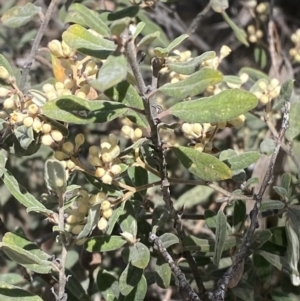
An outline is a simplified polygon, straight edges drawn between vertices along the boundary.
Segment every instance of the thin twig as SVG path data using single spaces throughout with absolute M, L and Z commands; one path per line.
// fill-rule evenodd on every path
M 209 2 L 204 8 L 202 11 L 198 13 L 196 17 L 194 18 L 191 24 L 188 29 L 187 33 L 191 35 L 192 34 L 194 34 L 197 29 L 202 18 L 210 9 L 211 7 L 211 3 Z
M 163 66 L 164 61 L 156 57 L 152 61 L 153 74 L 152 85 L 148 90 L 144 82 L 138 63 L 137 63 L 135 47 L 131 38 L 130 37 L 125 45 L 125 49 L 128 61 L 131 68 L 136 79 L 139 92 L 142 97 L 143 102 L 147 119 L 149 123 L 152 142 L 154 146 L 154 156 L 158 163 L 159 173 L 161 180 L 161 187 L 163 199 L 175 223 L 175 225 L 180 241 L 183 241 L 186 236 L 180 222 L 180 218 L 175 209 L 172 202 L 169 188 L 170 182 L 168 178 L 167 165 L 165 156 L 166 148 L 165 149 L 158 133 L 158 126 L 159 122 L 157 119 L 157 105 L 155 97 L 147 97 L 146 93 L 154 89 L 157 89 L 158 75 L 160 70 Z M 184 255 L 191 269 L 200 294 L 204 294 L 205 289 L 195 261 L 190 252 L 184 251 Z M 195 294 L 195 292 L 191 290 L 190 294 Z
M 58 301 L 66 300 L 67 297 L 65 292 L 65 288 L 67 279 L 65 273 L 65 267 L 67 254 L 67 250 L 64 233 L 60 233 L 60 239 L 62 246 L 61 256 L 60 260 L 59 279 L 59 284 Z M 60 230 L 65 228 L 64 215 L 64 198 L 62 194 L 58 196 L 59 198 L 59 226 Z
M 154 243 L 157 247 L 160 253 L 164 258 L 169 265 L 173 273 L 178 280 L 179 284 L 179 288 L 185 292 L 189 297 L 189 300 L 194 301 L 201 301 L 200 299 L 190 286 L 186 279 L 185 275 L 184 275 L 180 269 L 175 263 L 173 259 L 166 249 L 163 245 L 163 244 L 159 237 L 153 233 L 149 233 L 149 240 Z
M 250 226 L 243 241 L 242 245 L 237 254 L 232 264 L 222 277 L 218 283 L 218 287 L 210 296 L 211 299 L 217 301 L 224 301 L 226 291 L 231 280 L 237 271 L 241 263 L 249 256 L 250 252 L 249 252 L 251 245 L 252 240 L 255 230 L 258 226 L 258 219 L 259 209 L 262 201 L 263 195 L 268 185 L 272 182 L 274 166 L 275 166 L 277 156 L 279 152 L 282 141 L 283 142 L 285 133 L 288 127 L 289 119 L 290 103 L 286 101 L 285 106 L 285 111 L 282 122 L 280 131 L 276 142 L 276 146 L 272 155 L 266 172 L 259 190 L 258 194 L 254 195 L 255 204 L 250 214 L 250 219 L 251 221 Z
M 56 4 L 57 0 L 52 0 L 47 10 L 43 21 L 42 22 L 40 27 L 34 40 L 30 53 L 29 57 L 22 69 L 22 74 L 20 82 L 20 90 L 24 93 L 26 92 L 26 88 L 25 90 L 28 75 L 32 65 L 34 63 L 37 52 L 42 38 L 47 27 Z

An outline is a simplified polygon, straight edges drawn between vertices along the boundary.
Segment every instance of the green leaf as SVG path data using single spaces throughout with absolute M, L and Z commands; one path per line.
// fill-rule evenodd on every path
M 98 33 L 102 35 L 107 36 L 109 33 L 109 29 L 105 22 L 101 20 L 100 15 L 95 10 L 89 9 L 85 6 L 85 5 L 77 3 L 73 3 L 70 7 L 69 6 L 68 13 L 65 19 L 65 23 L 75 23 L 85 27 L 87 27 L 94 30 Z
M 34 244 L 20 236 L 11 232 L 7 232 L 4 236 L 0 245 L 0 246 L 5 253 L 10 259 L 27 268 L 35 272 L 42 274 L 47 274 L 51 272 L 52 268 L 52 264 L 50 260 L 50 255 L 40 250 L 37 245 Z
M 300 117 L 299 119 L 300 111 L 300 102 L 295 102 L 291 104 L 289 118 L 289 127 L 286 132 L 285 135 L 288 140 L 291 141 L 295 138 L 300 134 Z
M 24 125 L 23 125 L 16 127 L 14 130 L 15 135 L 20 144 L 21 147 L 26 150 L 27 149 L 28 149 L 31 144 L 34 140 L 34 135 L 32 127 L 27 127 Z
M 283 187 L 284 188 L 289 192 L 291 190 L 292 182 L 292 175 L 289 173 L 284 173 L 281 177 L 281 183 Z
M 142 276 L 138 283 L 135 287 L 124 299 L 124 301 L 141 301 L 145 300 L 145 298 L 147 291 L 147 281 L 144 275 L 142 275 Z
M 252 248 L 254 249 L 258 249 L 262 247 L 264 243 L 265 243 L 270 240 L 270 239 L 272 236 L 272 232 L 267 229 L 262 229 L 255 231 L 255 232 L 252 239 Z
M 181 81 L 174 83 L 167 83 L 157 90 L 168 96 L 170 96 L 176 99 L 183 99 L 187 97 L 191 97 L 201 93 L 210 85 L 214 85 L 222 81 L 222 74 L 220 71 L 216 70 L 206 67 L 205 67 L 191 75 L 185 79 Z M 183 103 L 186 104 L 191 102 L 189 101 Z M 175 105 L 171 109 L 177 106 Z M 182 104 L 182 103 L 177 104 L 177 105 Z
M 200 152 L 194 149 L 187 147 L 179 146 L 177 147 L 171 147 L 171 149 L 184 166 L 186 168 L 192 173 L 202 179 L 206 181 L 216 181 L 223 180 L 231 178 L 231 172 L 228 166 L 224 163 L 213 156 L 205 153 Z
M 196 205 L 200 205 L 201 203 L 206 202 L 208 201 L 210 196 L 213 194 L 214 190 L 211 188 L 207 186 L 201 185 L 199 185 L 192 188 L 184 193 L 175 201 L 174 206 L 179 209 L 183 206 L 187 209 L 192 207 Z
M 229 6 L 228 0 L 210 0 L 210 4 L 213 10 L 218 13 L 221 13 L 226 10 Z
M 166 225 L 165 224 L 169 218 L 169 213 L 165 207 L 161 206 L 158 206 L 154 208 L 152 215 L 152 228 L 151 232 L 156 234 L 158 229 L 161 228 L 162 228 Z
M 28 291 L 18 287 L 1 281 L 0 284 L 0 299 L 7 301 L 43 301 L 39 296 L 35 295 L 34 295 Z
M 125 203 L 123 201 L 122 203 L 118 208 L 114 210 L 112 216 L 109 218 L 108 225 L 107 229 L 105 233 L 110 236 L 113 230 L 115 225 L 119 219 L 120 216 L 125 213 L 124 211 L 124 207 Z
M 135 238 L 137 234 L 137 223 L 135 215 L 134 209 L 131 202 L 129 201 L 127 201 L 124 208 L 124 214 L 121 215 L 119 219 L 119 223 L 120 227 L 122 230 L 122 232 L 126 232 L 131 233 Z
M 239 200 L 234 203 L 233 221 L 232 225 L 233 224 L 234 233 L 239 233 L 242 229 L 244 225 L 246 218 L 246 206 L 244 201 L 240 200 Z
M 125 17 L 129 17 L 134 18 L 139 11 L 139 6 L 137 5 L 131 5 L 133 6 L 126 7 L 116 11 L 112 12 L 109 13 L 107 17 L 107 21 L 113 21 L 121 19 Z
M 143 244 L 139 242 L 138 242 L 134 245 L 129 247 L 129 263 L 130 261 L 132 265 L 138 268 L 142 269 L 146 268 L 150 260 L 150 252 L 148 248 Z
M 263 69 L 266 67 L 268 61 L 267 60 L 267 56 L 266 52 L 263 48 L 259 47 L 255 47 L 254 51 L 254 55 L 255 61 L 259 66 L 262 70 Z
M 252 164 L 256 162 L 260 157 L 260 153 L 255 151 L 251 151 L 238 155 L 232 156 L 225 161 L 227 163 L 228 163 L 231 170 L 236 170 L 243 169 L 248 167 Z
M 213 239 L 201 239 L 191 235 L 183 239 L 183 243 L 184 247 L 185 250 L 198 251 L 202 253 L 206 253 L 210 256 L 212 255 L 211 252 L 213 252 L 215 248 L 215 240 Z M 238 238 L 234 236 L 229 236 L 226 240 L 223 248 L 223 252 L 230 249 L 238 244 Z
M 300 280 L 298 268 L 299 257 L 299 248 L 300 246 L 299 241 L 299 237 L 293 228 L 291 220 L 287 220 L 286 223 L 286 232 L 288 244 L 287 247 L 287 261 L 288 261 L 291 273 L 290 274 L 290 278 L 293 285 L 298 286 L 300 285 Z
M 175 234 L 171 233 L 165 233 L 160 236 L 160 239 L 163 245 L 166 249 L 175 244 L 178 244 L 179 243 L 179 239 L 178 238 Z
M 8 71 L 9 75 L 14 76 L 14 72 L 10 64 L 6 58 L 1 54 L 0 55 L 0 66 L 2 66 Z M 0 80 L 0 86 L 3 86 L 10 87 L 10 83 L 9 85 L 5 80 L 1 79 Z
M 121 248 L 127 242 L 121 236 L 107 235 L 103 235 L 99 236 L 95 236 L 87 240 L 86 245 L 86 250 L 90 252 L 105 252 L 117 250 Z
M 143 269 L 140 269 L 133 266 L 129 263 L 126 267 L 124 271 L 122 273 L 119 280 L 119 287 L 120 291 L 123 296 L 127 296 L 138 284 L 143 275 Z
M 171 71 L 181 74 L 189 75 L 195 72 L 196 72 L 197 68 L 205 61 L 212 59 L 216 57 L 216 53 L 213 51 L 208 51 L 199 56 L 198 56 L 187 61 L 181 62 L 171 62 L 167 63 L 167 65 Z
M 68 291 L 80 301 L 91 301 L 90 297 L 89 297 L 79 281 L 74 273 L 73 273 L 68 269 L 67 268 L 65 273 L 68 280 L 66 283 L 66 285 L 67 291 Z M 69 295 L 69 298 L 71 299 Z
M 2 177 L 5 171 L 5 167 L 7 159 L 7 155 L 8 155 L 6 151 L 3 149 L 1 149 L 0 152 L 0 177 Z
M 261 250 L 260 250 L 256 253 L 262 256 L 271 264 L 276 267 L 280 271 L 288 269 L 289 266 L 287 261 L 284 257 L 274 254 Z
M 133 40 L 135 40 L 141 32 L 145 26 L 145 23 L 143 22 L 138 22 L 140 23 L 136 24 L 136 27 L 134 32 L 132 36 Z
M 273 186 L 273 188 L 282 198 L 283 199 L 289 198 L 288 197 L 288 193 L 286 189 L 282 187 L 278 186 Z
M 280 210 L 280 209 L 284 208 L 285 205 L 284 202 L 277 200 L 263 200 L 259 209 L 260 213 L 261 212 L 269 210 Z
M 41 12 L 41 7 L 36 6 L 31 3 L 27 3 L 26 5 L 22 6 L 16 6 L 10 9 L 3 14 L 1 18 L 3 25 L 13 28 L 17 28 L 22 26 L 24 25 L 34 18 L 34 16 Z
M 116 45 L 111 41 L 95 35 L 90 32 L 82 26 L 76 24 L 71 26 L 64 32 L 62 36 L 63 40 L 68 46 L 77 51 L 86 55 L 89 55 L 96 58 L 103 59 L 107 58 L 116 48 Z
M 267 155 L 271 155 L 274 151 L 276 145 L 274 140 L 270 138 L 266 138 L 261 142 L 260 146 L 260 150 L 262 154 L 263 153 Z
M 64 167 L 61 163 L 61 162 L 57 160 L 50 159 L 46 161 L 45 166 L 45 181 L 48 189 L 53 191 L 62 196 L 65 193 L 67 185 L 67 181 Z
M 294 88 L 294 79 L 288 79 L 290 80 L 286 80 L 282 85 L 280 89 L 280 93 L 278 97 L 276 99 L 272 109 L 274 111 L 281 109 L 285 102 L 289 102 L 292 96 L 292 95 Z
M 237 300 L 250 301 L 258 301 L 254 299 L 254 290 L 253 286 L 252 286 L 247 283 L 240 281 L 237 286 L 236 286 L 232 288 L 231 289 L 235 297 L 236 295 L 237 299 Z
M 123 32 L 129 25 L 131 20 L 131 18 L 127 17 L 114 21 L 111 25 L 110 30 L 112 36 L 120 36 Z
M 8 273 L 4 274 L 1 274 L 0 277 L 0 282 L 5 282 L 6 284 L 15 285 L 19 284 L 24 283 L 25 278 L 24 280 L 23 276 L 17 273 Z
M 150 34 L 154 33 L 158 31 L 160 33 L 157 38 L 156 44 L 161 46 L 163 47 L 167 47 L 169 44 L 170 43 L 166 35 L 159 25 L 149 19 L 149 18 L 144 11 L 140 10 L 137 16 L 140 20 L 146 24 L 141 33 L 145 36 L 149 34 Z
M 159 256 L 156 263 L 155 272 L 155 281 L 159 287 L 165 289 L 169 288 L 171 279 L 172 273 L 171 269 L 169 265 L 162 256 Z
M 119 300 L 119 296 L 120 294 L 118 282 L 115 275 L 111 273 L 104 269 L 100 269 L 97 275 L 97 279 L 96 280 L 98 288 L 98 289 L 106 300 L 108 300 L 108 295 L 110 295 L 114 297 L 110 300 L 112 300 L 116 301 Z
M 110 98 L 111 100 L 120 102 L 126 105 L 127 106 L 135 108 L 142 110 L 144 110 L 144 107 L 142 99 L 138 93 L 135 88 L 126 81 L 123 81 L 112 88 L 107 90 L 104 92 L 106 96 Z M 145 128 L 148 127 L 148 123 L 147 118 L 143 115 L 134 111 L 135 110 L 128 110 L 128 111 L 124 113 L 130 120 L 140 126 Z
M 91 207 L 89 211 L 87 220 L 85 225 L 81 232 L 78 234 L 77 239 L 78 240 L 82 238 L 87 237 L 92 231 L 96 225 L 99 219 L 100 213 L 100 204 L 99 204 Z
M 170 113 L 181 119 L 191 123 L 197 122 L 198 123 L 217 123 L 231 120 L 248 111 L 256 107 L 258 103 L 256 96 L 251 93 L 237 89 L 232 89 L 223 91 L 216 95 L 209 97 L 186 101 L 177 103 L 169 109 Z
M 126 106 L 120 103 L 110 101 L 102 100 L 95 100 L 91 101 L 84 99 L 71 95 L 67 95 L 57 98 L 46 103 L 42 109 L 44 115 L 50 118 L 65 122 L 78 124 L 82 124 L 99 123 L 109 121 L 114 119 L 126 112 L 127 108 Z
M 102 92 L 116 85 L 125 79 L 127 75 L 127 61 L 124 55 L 120 54 L 122 55 L 110 55 L 107 59 L 104 64 L 100 69 L 97 75 L 97 78 L 90 81 L 89 82 L 90 85 L 96 89 Z
M 6 187 L 15 198 L 26 207 L 29 209 L 33 208 L 37 208 L 40 212 L 48 212 L 49 210 L 42 204 L 31 194 L 22 186 L 17 181 L 10 172 L 6 170 L 4 173 L 3 181 Z
M 137 45 L 138 50 L 139 49 L 145 46 L 150 44 L 156 39 L 160 36 L 160 32 L 158 31 L 151 33 L 146 35 L 141 39 Z
M 232 29 L 236 37 L 240 42 L 246 46 L 249 46 L 249 44 L 247 40 L 247 35 L 244 29 L 240 27 L 237 26 L 230 18 L 225 12 L 222 12 L 222 15 L 224 19 Z
M 227 221 L 226 216 L 222 210 L 219 210 L 217 216 L 217 221 L 215 237 L 216 241 L 214 250 L 213 263 L 218 266 L 221 258 L 222 253 L 224 248 L 225 242 L 227 235 Z
M 169 47 L 164 48 L 158 47 L 154 48 L 154 54 L 158 57 L 167 57 L 172 50 L 173 50 L 182 43 L 185 39 L 189 38 L 189 36 L 188 34 L 184 34 L 178 37 L 167 46 Z

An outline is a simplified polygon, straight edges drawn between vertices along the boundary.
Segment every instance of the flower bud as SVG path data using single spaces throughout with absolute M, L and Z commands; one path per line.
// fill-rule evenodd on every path
M 39 109 L 37 105 L 36 104 L 33 104 L 29 105 L 28 109 L 28 113 L 32 115 L 36 115 L 38 113 Z
M 112 178 L 109 174 L 106 173 L 101 179 L 104 184 L 112 185 L 111 184 L 113 179 Z
M 61 42 L 57 40 L 53 40 L 48 43 L 48 47 L 52 55 L 56 56 L 57 57 L 63 57 L 64 55 Z
M 57 130 L 52 130 L 50 133 L 54 141 L 55 140 L 56 142 L 60 142 L 63 138 L 63 136 L 61 132 Z
M 91 146 L 89 149 L 89 153 L 91 156 L 98 157 L 99 155 L 99 147 L 95 146 Z
M 51 124 L 47 123 L 46 123 L 42 125 L 42 132 L 45 134 L 47 134 L 51 132 L 52 128 Z
M 100 167 L 98 167 L 95 172 L 95 176 L 99 178 L 101 178 L 105 175 L 106 171 L 104 168 Z
M 104 163 L 111 163 L 113 160 L 113 158 L 110 153 L 104 153 L 101 158 Z
M 7 97 L 10 92 L 10 90 L 6 88 L 2 87 L 0 87 L 0 97 Z
M 102 216 L 106 218 L 107 219 L 109 219 L 111 216 L 113 212 L 114 211 L 110 208 L 106 210 L 105 209 L 102 213 Z
M 83 143 L 84 145 L 85 139 L 85 138 L 83 134 L 77 134 L 75 138 L 75 143 L 77 147 L 77 148 L 81 146 Z
M 54 141 L 50 135 L 51 134 L 46 134 L 42 136 L 41 139 L 42 144 L 47 145 L 45 146 L 50 146 Z
M 71 154 L 74 152 L 74 146 L 72 142 L 68 141 L 66 142 L 64 142 L 62 146 L 62 150 L 66 153 Z
M 74 235 L 78 235 L 82 230 L 84 227 L 84 225 L 77 225 L 73 227 L 71 231 Z
M 107 200 L 104 200 L 101 204 L 101 208 L 103 211 L 107 210 L 111 207 L 111 203 Z
M 143 134 L 141 129 L 140 128 L 136 128 L 134 131 L 134 137 L 136 140 L 142 137 Z
M 120 165 L 114 164 L 116 165 L 111 166 L 110 171 L 112 174 L 116 175 L 120 174 L 122 170 Z
M 33 118 L 30 116 L 28 116 L 24 118 L 23 123 L 26 127 L 31 127 L 33 124 Z
M 108 224 L 108 221 L 103 217 L 101 217 L 100 220 L 99 220 L 97 225 L 98 229 L 102 231 L 105 230 Z
M 64 56 L 65 57 L 70 57 L 73 53 L 72 49 L 63 41 L 61 42 L 63 43 L 61 43 Z
M 10 76 L 9 72 L 8 71 L 4 66 L 0 66 L 0 79 L 7 80 Z
M 3 103 L 3 107 L 6 109 L 14 109 L 16 105 L 15 106 L 15 102 L 13 96 L 13 95 L 9 97 L 10 98 L 5 99 Z
M 96 167 L 101 167 L 103 164 L 101 160 L 100 161 L 99 157 L 90 156 L 88 159 L 88 162 L 92 165 Z
M 54 156 L 57 160 L 62 161 L 68 158 L 68 155 L 61 151 L 55 151 Z

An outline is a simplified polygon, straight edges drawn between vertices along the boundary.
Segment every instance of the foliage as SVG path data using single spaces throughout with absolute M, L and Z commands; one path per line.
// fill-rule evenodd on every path
M 16 31 L 30 25 L 39 16 L 42 21 L 32 45 L 30 54 L 21 74 L 8 55 L 0 54 L 0 95 L 3 104 L 0 113 L 1 144 L 0 169 L 3 214 L 1 218 L 2 236 L 0 246 L 8 273 L 0 275 L 0 300 L 92 300 L 97 297 L 108 301 L 127 300 L 155 300 L 155 293 L 171 288 L 175 297 L 191 300 L 291 300 L 300 296 L 299 255 L 299 177 L 300 173 L 299 152 L 299 101 L 295 96 L 294 79 L 282 80 L 274 62 L 274 46 L 261 47 L 262 32 L 260 28 L 241 28 L 231 16 L 228 1 L 214 0 L 196 17 L 188 31 L 172 38 L 148 16 L 155 7 L 167 8 L 170 1 L 122 1 L 115 4 L 109 1 L 110 9 L 97 10 L 93 1 L 60 5 L 59 16 L 66 29 L 48 41 L 46 55 L 41 60 L 37 55 L 38 46 L 57 2 L 52 0 L 46 12 L 35 4 L 16 5 L 12 2 L 1 10 L 3 25 Z M 225 44 L 216 52 L 211 49 L 200 54 L 196 48 L 187 51 L 200 17 L 209 11 L 213 15 L 224 19 L 239 46 L 244 47 L 255 44 L 252 50 L 254 58 L 263 70 L 267 65 L 266 49 L 270 50 L 275 77 L 258 69 L 245 66 L 228 73 L 224 67 L 234 52 Z M 253 3 L 246 6 L 262 29 L 274 7 Z M 54 75 L 27 79 L 27 72 L 36 58 L 46 63 Z M 299 30 L 290 38 L 294 44 L 290 54 L 295 62 L 299 61 Z M 9 208 L 22 223 L 21 227 L 11 226 L 7 212 Z M 280 164 L 280 147 L 290 162 L 283 168 Z M 270 215 L 276 216 L 266 224 L 264 218 Z M 23 39 L 23 46 L 32 39 Z

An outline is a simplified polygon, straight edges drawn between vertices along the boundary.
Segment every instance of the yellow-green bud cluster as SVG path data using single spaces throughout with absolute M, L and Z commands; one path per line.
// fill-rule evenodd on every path
M 89 157 L 88 162 L 96 168 L 95 172 L 95 176 L 101 179 L 103 183 L 107 184 L 111 184 L 114 177 L 120 174 L 122 170 L 121 171 L 120 161 L 118 157 L 120 153 L 120 148 L 118 144 L 118 138 L 113 134 L 111 134 L 106 138 L 101 139 L 100 148 L 96 146 L 91 146 L 89 150 Z
M 248 37 L 249 42 L 253 43 L 257 43 L 257 41 L 259 41 L 263 36 L 263 31 L 259 29 L 256 29 L 254 25 L 250 25 L 247 27 Z
M 78 152 L 79 152 L 81 147 L 84 143 L 85 142 L 85 138 L 83 134 L 77 134 L 75 138 L 74 143 L 70 141 L 67 141 L 62 144 L 60 150 L 55 151 L 54 156 L 57 160 L 61 161 L 70 159 L 73 156 L 77 156 Z M 71 170 L 74 168 L 67 168 Z
M 133 129 L 132 126 L 128 125 L 124 125 L 121 130 L 121 131 L 126 138 L 130 139 L 134 142 L 138 140 L 142 137 L 143 134 L 141 129 L 139 128 Z
M 76 201 L 71 205 L 71 207 L 66 210 L 67 214 L 65 221 L 65 230 L 70 232 L 75 235 L 78 235 L 82 230 L 86 222 L 89 211 L 95 204 L 100 204 L 100 217 L 97 226 L 101 231 L 105 230 L 108 224 L 108 221 L 112 214 L 113 210 L 111 206 L 111 202 L 107 198 L 106 193 L 100 192 L 96 195 L 90 194 L 84 190 L 79 190 Z
M 256 8 L 256 12 L 257 14 L 259 19 L 264 22 L 268 20 L 269 12 L 269 7 L 270 9 L 269 2 L 262 2 L 258 4 Z
M 242 114 L 242 115 L 239 116 L 229 121 L 228 121 L 226 126 L 237 128 L 239 128 L 243 126 L 246 118 L 246 116 Z
M 63 82 L 65 83 L 60 82 L 56 82 L 55 85 L 49 84 L 50 83 L 44 84 L 42 88 L 45 93 L 47 100 L 51 100 L 64 95 L 72 95 L 71 89 L 74 87 L 75 83 L 75 81 L 70 79 L 67 79 Z
M 10 75 L 8 71 L 4 66 L 0 66 L 0 79 L 5 80 L 9 79 Z
M 75 53 L 64 41 L 61 42 L 57 40 L 53 40 L 48 43 L 48 47 L 52 55 L 53 55 L 59 58 L 70 58 L 74 57 Z
M 272 101 L 272 99 L 276 98 L 280 93 L 281 85 L 280 87 L 279 82 L 277 79 L 273 78 L 269 83 L 265 80 L 260 80 L 258 84 L 258 88 L 254 93 L 254 94 L 259 99 L 262 104 L 267 104 Z
M 217 70 L 219 66 L 223 59 L 227 57 L 231 52 L 231 48 L 226 45 L 223 45 L 220 50 L 220 52 L 219 56 L 216 56 L 215 58 L 207 60 L 202 63 L 202 66 L 206 66 L 211 68 Z
M 300 28 L 296 30 L 296 32 L 291 35 L 291 39 L 292 41 L 295 45 L 289 51 L 290 56 L 294 58 L 293 59 L 297 62 L 300 62 Z

